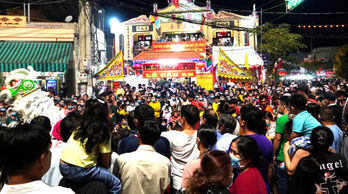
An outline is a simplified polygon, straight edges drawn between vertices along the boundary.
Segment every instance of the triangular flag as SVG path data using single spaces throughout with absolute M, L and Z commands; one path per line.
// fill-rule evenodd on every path
M 124 64 L 123 53 L 121 49 L 120 51 L 106 66 L 94 75 L 95 78 L 99 80 L 116 80 L 124 78 Z
M 242 69 L 229 58 L 221 48 L 219 50 L 219 59 L 217 71 L 217 76 L 219 76 L 234 79 L 253 79 L 254 77 L 247 72 Z
M 248 57 L 246 52 L 245 59 L 245 66 L 248 71 L 249 71 Z

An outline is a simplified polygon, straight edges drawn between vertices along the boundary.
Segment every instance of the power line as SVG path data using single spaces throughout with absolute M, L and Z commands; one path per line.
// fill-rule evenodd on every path
M 257 9 L 259 9 L 265 6 L 266 5 L 267 5 L 275 0 L 271 0 L 267 2 L 256 8 Z

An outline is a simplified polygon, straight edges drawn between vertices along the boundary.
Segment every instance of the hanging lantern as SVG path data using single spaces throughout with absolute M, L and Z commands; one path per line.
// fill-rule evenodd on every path
M 140 34 L 140 40 L 145 40 L 145 38 L 146 36 L 142 34 L 141 36 Z

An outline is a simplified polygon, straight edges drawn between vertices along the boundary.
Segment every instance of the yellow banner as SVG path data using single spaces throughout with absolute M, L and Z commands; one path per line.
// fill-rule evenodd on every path
M 220 49 L 219 52 L 219 59 L 218 64 L 217 75 L 223 77 L 234 79 L 253 79 L 254 77 L 242 69 L 236 64 L 226 55 L 224 51 Z
M 124 78 L 124 63 L 122 49 L 104 68 L 97 73 L 95 74 L 95 78 L 99 80 L 116 80 Z
M 209 73 L 210 74 L 201 73 L 203 74 L 198 74 L 196 75 L 196 79 L 197 85 L 201 86 L 201 88 L 205 88 L 207 90 L 213 90 L 213 84 L 214 86 L 213 79 L 213 74 Z

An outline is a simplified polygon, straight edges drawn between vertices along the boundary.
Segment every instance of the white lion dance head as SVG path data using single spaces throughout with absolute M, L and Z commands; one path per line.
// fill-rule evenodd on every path
M 39 85 L 36 81 L 39 74 L 33 68 L 29 66 L 28 69 L 18 69 L 11 72 L 5 81 L 5 85 L 0 93 L 0 98 L 4 98 L 6 103 L 14 100 L 13 105 L 13 110 L 22 114 L 23 118 L 25 122 L 29 122 L 37 116 L 45 116 L 49 118 L 52 124 L 54 124 L 65 116 L 63 111 L 59 110 L 59 108 L 54 105 L 53 99 L 49 97 L 47 92 L 41 90 Z

